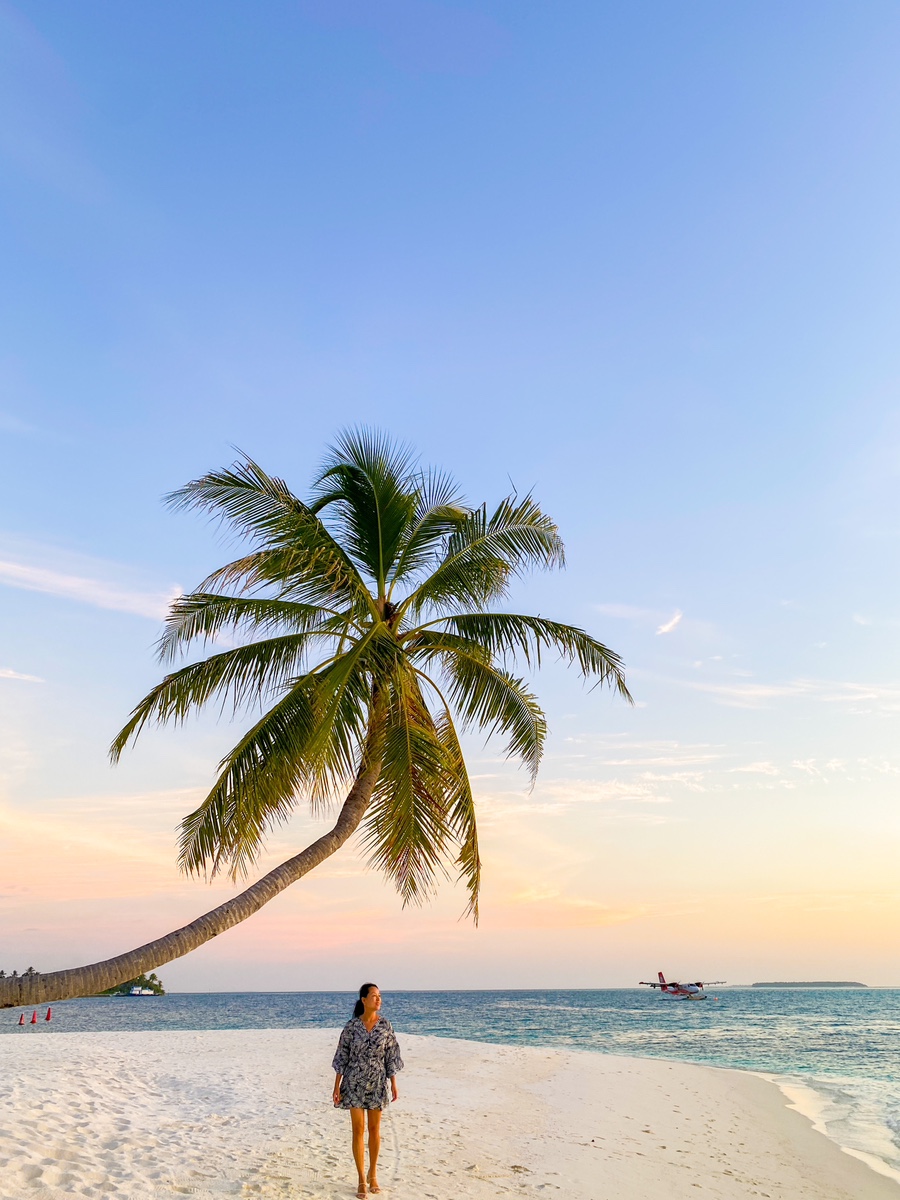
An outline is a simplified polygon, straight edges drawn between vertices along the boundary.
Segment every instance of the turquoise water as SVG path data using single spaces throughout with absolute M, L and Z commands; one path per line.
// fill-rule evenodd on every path
M 599 1052 L 678 1059 L 717 1066 L 747 1069 L 776 1076 L 784 1085 L 806 1088 L 824 1128 L 841 1145 L 873 1156 L 900 1172 L 900 989 L 725 989 L 704 1002 L 672 1002 L 644 989 L 531 991 L 385 992 L 385 1011 L 399 1031 L 492 1042 L 560 1046 Z M 354 998 L 345 993 L 174 994 L 161 998 L 89 998 L 53 1005 L 53 1021 L 18 1027 L 19 1010 L 0 1011 L 0 1032 L 20 1036 L 41 1036 L 73 1031 L 337 1027 L 347 1020 Z

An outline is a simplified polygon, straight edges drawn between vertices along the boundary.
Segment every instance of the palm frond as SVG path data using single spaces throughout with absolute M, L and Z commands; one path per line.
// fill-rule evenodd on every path
M 398 582 L 407 580 L 439 560 L 448 537 L 469 515 L 470 509 L 464 504 L 456 482 L 447 474 L 429 469 L 418 476 L 416 510 L 391 572 L 389 596 Z
M 416 614 L 429 609 L 440 611 L 449 608 L 456 611 L 503 597 L 512 576 L 520 576 L 533 569 L 550 569 L 564 564 L 564 547 L 555 523 L 543 513 L 531 496 L 521 499 L 512 495 L 503 500 L 490 516 L 485 505 L 472 511 L 449 536 L 444 558 L 431 575 L 419 585 L 400 607 Z
M 249 456 L 243 455 L 230 467 L 211 471 L 165 496 L 166 504 L 177 511 L 192 508 L 200 509 L 212 517 L 228 524 L 241 536 L 263 543 L 282 540 L 286 522 L 290 525 L 293 518 L 309 512 L 308 507 L 292 493 L 283 480 L 269 475 Z
M 356 429 L 342 435 L 325 464 L 315 486 L 316 499 L 314 511 L 326 520 L 348 550 L 354 562 L 374 580 L 378 597 L 384 597 L 390 569 L 406 537 L 418 504 L 414 458 L 410 450 L 374 430 Z
M 161 661 L 170 661 L 192 641 L 199 639 L 206 644 L 226 632 L 242 635 L 273 633 L 277 631 L 315 635 L 324 638 L 332 638 L 349 628 L 352 623 L 348 617 L 317 605 L 264 597 L 236 597 L 219 593 L 196 592 L 174 599 L 166 618 L 164 631 L 158 643 L 158 655 Z
M 331 600 L 363 610 L 371 601 L 366 587 L 351 559 L 310 507 L 295 497 L 281 480 L 267 475 L 252 459 L 245 458 L 226 469 L 210 472 L 170 494 L 167 500 L 176 509 L 195 507 L 229 524 L 239 534 L 256 542 L 256 556 L 247 556 L 207 577 L 199 591 L 230 578 L 247 587 L 276 583 L 282 595 L 293 594 L 293 598 L 326 603 Z
M 133 710 L 129 720 L 113 741 L 110 752 L 113 762 L 118 760 L 129 741 L 133 740 L 149 722 L 161 724 L 170 721 L 181 725 L 192 710 L 217 697 L 224 702 L 230 695 L 235 711 L 247 703 L 257 702 L 276 692 L 301 673 L 303 656 L 311 635 L 307 633 L 280 636 L 227 650 L 169 673 Z
M 290 691 L 250 730 L 221 764 L 217 782 L 201 806 L 183 822 L 180 862 L 187 872 L 209 871 L 214 876 L 227 862 L 232 877 L 238 877 L 255 860 L 265 833 L 273 823 L 287 819 L 302 790 L 314 810 L 348 785 L 357 771 L 370 712 L 372 665 L 367 656 L 377 635 L 373 632 L 331 663 L 296 680 Z
M 534 781 L 541 759 L 547 730 L 545 714 L 524 681 L 494 663 L 487 649 L 456 635 L 425 630 L 421 632 L 409 654 L 413 661 L 438 664 L 447 685 L 447 694 L 464 727 L 476 727 L 487 732 L 488 736 L 498 733 L 507 737 L 507 755 L 521 759 Z
M 310 676 L 305 678 L 255 724 L 222 762 L 216 783 L 200 806 L 181 822 L 179 864 L 185 873 L 216 875 L 227 864 L 233 877 L 243 874 L 256 859 L 268 828 L 289 817 L 301 788 L 310 780 L 308 745 L 317 728 Z
M 527 615 L 484 612 L 439 618 L 434 624 L 446 628 L 475 646 L 482 647 L 490 653 L 512 659 L 521 656 L 529 666 L 539 667 L 544 650 L 552 650 L 566 662 L 577 664 L 583 677 L 596 677 L 599 683 L 611 686 L 630 703 L 634 703 L 624 679 L 624 664 L 618 655 L 582 629 L 544 618 Z
M 362 715 L 371 711 L 373 694 L 396 663 L 397 646 L 393 638 L 385 635 L 385 626 L 379 625 L 351 643 L 345 651 L 316 673 L 317 693 L 316 703 L 318 730 L 310 742 L 308 752 L 315 767 L 315 786 L 311 789 L 310 802 L 314 810 L 330 801 L 339 789 L 357 773 L 359 755 L 357 732 Z
M 477 926 L 479 915 L 479 900 L 481 881 L 481 860 L 479 851 L 475 803 L 464 757 L 450 709 L 434 683 L 429 678 L 428 682 L 440 695 L 443 711 L 436 720 L 436 732 L 447 753 L 452 770 L 448 795 L 448 823 L 460 848 L 456 861 L 459 870 L 459 877 L 466 887 L 469 898 L 465 915 L 471 916 Z
M 382 768 L 363 832 L 363 843 L 370 853 L 370 862 L 392 879 L 405 904 L 422 902 L 433 889 L 435 876 L 441 869 L 451 831 L 447 818 L 453 778 L 453 766 L 420 690 L 415 674 L 406 665 L 393 672 L 387 689 L 388 709 L 382 744 Z

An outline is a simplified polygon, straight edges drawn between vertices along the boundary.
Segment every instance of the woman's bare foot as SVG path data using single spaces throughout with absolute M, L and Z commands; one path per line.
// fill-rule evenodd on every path
M 370 1192 L 374 1194 L 380 1193 L 381 1189 L 378 1183 L 377 1179 L 374 1175 L 369 1177 L 368 1185 Z
M 365 1182 L 359 1182 L 358 1189 L 356 1195 L 359 1200 L 365 1200 L 368 1194 L 367 1190 L 367 1186 Z

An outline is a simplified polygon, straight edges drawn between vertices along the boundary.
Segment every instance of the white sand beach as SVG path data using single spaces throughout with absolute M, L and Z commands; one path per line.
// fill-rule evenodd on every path
M 564 1197 L 568 1200 L 628 1200 L 662 1191 L 669 1199 L 769 1197 L 779 1200 L 900 1200 L 900 1186 L 839 1149 L 786 1103 L 775 1085 L 751 1074 L 668 1062 L 552 1049 L 500 1046 L 401 1034 L 404 1059 L 400 1101 L 385 1114 L 380 1178 L 389 1200 L 472 1200 L 505 1195 Z M 0 1200 L 88 1197 L 92 1200 L 147 1200 L 151 1197 L 351 1197 L 355 1191 L 347 1114 L 332 1108 L 330 1062 L 338 1031 L 294 1030 L 49 1034 L 28 1030 L 0 1038 Z

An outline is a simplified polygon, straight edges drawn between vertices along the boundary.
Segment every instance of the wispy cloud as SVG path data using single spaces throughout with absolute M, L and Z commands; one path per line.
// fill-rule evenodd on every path
M 553 780 L 539 786 L 541 793 L 554 800 L 556 804 L 567 807 L 577 804 L 607 804 L 617 802 L 646 804 L 651 803 L 669 803 L 671 798 L 661 794 L 644 779 L 636 778 L 627 779 L 615 778 L 610 780 L 585 779 Z
M 666 635 L 681 625 L 684 632 L 707 641 L 721 638 L 721 632 L 712 623 L 694 618 L 685 619 L 682 609 L 665 609 L 645 607 L 637 605 L 617 603 L 601 603 L 593 606 L 595 611 L 603 616 L 616 620 L 628 621 L 640 627 L 655 627 L 656 635 Z
M 629 743 L 626 747 L 599 753 L 597 759 L 598 764 L 605 767 L 671 767 L 684 769 L 696 766 L 707 766 L 722 758 L 722 750 L 702 744 L 681 746 L 677 743 L 656 742 L 642 743 Z M 622 748 L 628 752 L 623 755 Z
M 726 705 L 736 707 L 756 708 L 761 707 L 768 701 L 780 698 L 807 695 L 814 690 L 811 681 L 800 680 L 779 684 L 752 683 L 702 683 L 689 681 L 685 684 L 693 690 L 712 695 Z
M 675 771 L 667 772 L 645 771 L 640 774 L 641 779 L 653 782 L 661 782 L 680 785 L 689 790 L 697 792 L 702 792 L 708 790 L 703 782 L 707 773 L 702 771 Z M 655 796 L 646 798 L 644 802 L 651 803 L 666 803 L 671 802 L 671 797 L 666 796 L 662 797 Z
M 683 612 L 677 609 L 673 616 L 665 623 L 660 625 L 656 631 L 656 635 L 664 635 L 669 633 L 675 629 L 681 621 L 683 616 Z
M 44 683 L 43 679 L 37 676 L 18 672 L 10 668 L 0 668 L 0 679 L 6 679 L 37 683 Z
M 672 803 L 672 797 L 660 791 L 657 785 L 661 781 L 649 776 L 633 776 L 629 778 L 595 779 L 560 779 L 548 780 L 538 784 L 533 794 L 517 791 L 498 793 L 476 793 L 481 819 L 487 824 L 517 816 L 523 816 L 532 819 L 538 816 L 560 817 L 579 806 L 602 806 L 605 820 L 658 824 L 667 823 L 672 818 L 648 810 L 646 806 L 662 806 Z
M 885 712 L 900 712 L 900 686 L 894 685 L 868 684 L 800 678 L 777 683 L 704 683 L 692 681 L 682 681 L 690 689 L 713 695 L 727 706 L 753 708 L 764 707 L 768 701 L 805 697 L 826 703 L 847 705 L 854 712 L 878 710 Z
M 125 612 L 157 620 L 164 616 L 170 602 L 182 590 L 176 586 L 164 593 L 131 590 L 110 582 L 11 560 L 0 560 L 0 584 L 20 589 L 58 596 L 105 609 Z
M 807 759 L 805 760 L 794 760 L 791 764 L 792 768 L 810 777 L 821 779 L 838 774 L 846 774 L 847 764 L 845 760 L 831 759 L 821 764 L 816 759 Z

